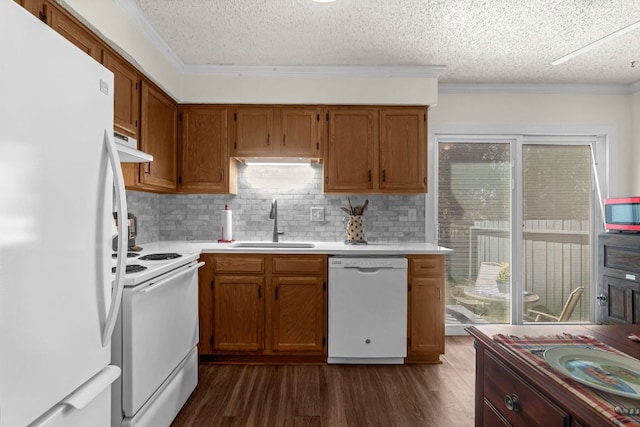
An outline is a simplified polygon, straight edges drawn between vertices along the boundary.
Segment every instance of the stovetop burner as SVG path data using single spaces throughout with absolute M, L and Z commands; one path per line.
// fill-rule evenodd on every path
M 159 253 L 155 254 L 150 254 L 140 257 L 139 260 L 151 261 L 164 260 L 169 260 L 181 257 L 183 255 L 176 253 Z
M 131 252 L 127 252 L 127 258 L 139 257 L 138 256 L 140 255 L 137 253 Z M 112 253 L 112 258 L 115 259 L 117 258 L 117 253 Z
M 125 273 L 134 273 L 142 271 L 147 269 L 147 267 L 135 264 L 127 264 L 126 267 Z M 115 274 L 116 272 L 116 267 L 112 267 L 112 273 Z

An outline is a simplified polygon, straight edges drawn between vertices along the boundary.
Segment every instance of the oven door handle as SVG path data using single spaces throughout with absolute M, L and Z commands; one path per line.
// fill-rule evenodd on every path
M 143 288 L 137 292 L 141 294 L 145 294 L 153 291 L 163 286 L 169 282 L 175 279 L 200 268 L 206 263 L 200 262 L 198 263 L 187 266 L 187 268 L 160 281 L 155 283 L 151 283 L 150 285 Z
M 119 236 L 118 240 L 116 272 L 114 281 L 109 310 L 106 316 L 105 323 L 102 333 L 102 344 L 104 348 L 109 344 L 116 322 L 123 294 L 126 265 L 126 257 L 128 241 L 127 237 L 127 208 L 124 181 L 116 146 L 111 138 L 107 129 L 105 129 L 103 139 L 108 155 L 109 161 L 113 174 L 116 204 L 118 208 L 118 230 Z

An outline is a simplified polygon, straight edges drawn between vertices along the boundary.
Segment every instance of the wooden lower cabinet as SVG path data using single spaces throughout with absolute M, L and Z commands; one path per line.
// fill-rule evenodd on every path
M 326 356 L 326 255 L 297 255 L 203 254 L 200 259 L 207 263 L 200 276 L 200 341 L 199 348 L 201 356 L 284 356 Z
M 214 350 L 229 351 L 259 351 L 264 349 L 264 310 L 265 306 L 264 287 L 265 278 L 260 276 L 217 276 L 213 288 L 213 322 Z
M 250 360 L 261 361 L 276 360 L 277 356 L 298 357 L 315 356 L 314 361 L 326 361 L 327 349 L 327 255 L 303 254 L 276 255 L 248 254 L 201 254 L 201 260 L 205 262 L 199 277 L 200 355 L 216 360 Z M 439 356 L 444 353 L 444 255 L 412 255 L 407 257 L 409 264 L 408 329 L 408 350 L 407 363 L 439 363 Z
M 408 312 L 408 352 L 407 363 L 438 363 L 440 355 L 444 353 L 444 256 L 440 255 L 407 256 L 409 265 L 408 276 L 409 281 Z
M 325 343 L 324 312 L 324 278 L 320 276 L 301 276 L 299 277 L 272 277 L 271 282 L 272 301 L 271 312 L 271 349 L 275 352 L 309 352 L 321 354 Z

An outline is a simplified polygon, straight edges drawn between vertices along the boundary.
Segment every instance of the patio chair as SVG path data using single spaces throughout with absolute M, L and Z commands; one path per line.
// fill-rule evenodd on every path
M 584 291 L 585 287 L 576 287 L 570 294 L 559 316 L 553 315 L 545 306 L 541 305 L 528 310 L 528 318 L 537 322 L 541 321 L 564 322 L 568 321 L 573 313 Z
M 503 266 L 501 263 L 493 262 L 481 262 L 476 279 L 475 284 L 476 287 L 483 286 L 488 287 L 493 287 L 497 286 L 497 279 L 500 272 Z
M 499 273 L 502 268 L 502 264 L 494 262 L 481 262 L 475 282 L 470 285 L 472 286 L 490 288 L 497 288 L 497 284 L 496 281 Z M 452 296 L 458 304 L 471 309 L 475 312 L 482 315 L 486 313 L 487 303 L 471 298 L 464 296 L 464 290 L 465 286 L 457 286 L 453 289 Z

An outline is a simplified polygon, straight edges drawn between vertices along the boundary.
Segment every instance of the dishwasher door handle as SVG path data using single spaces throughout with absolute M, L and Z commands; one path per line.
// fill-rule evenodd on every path
M 394 268 L 390 267 L 363 267 L 349 266 L 343 268 L 347 269 L 356 270 L 359 272 L 367 274 L 375 273 L 381 270 L 391 270 Z

